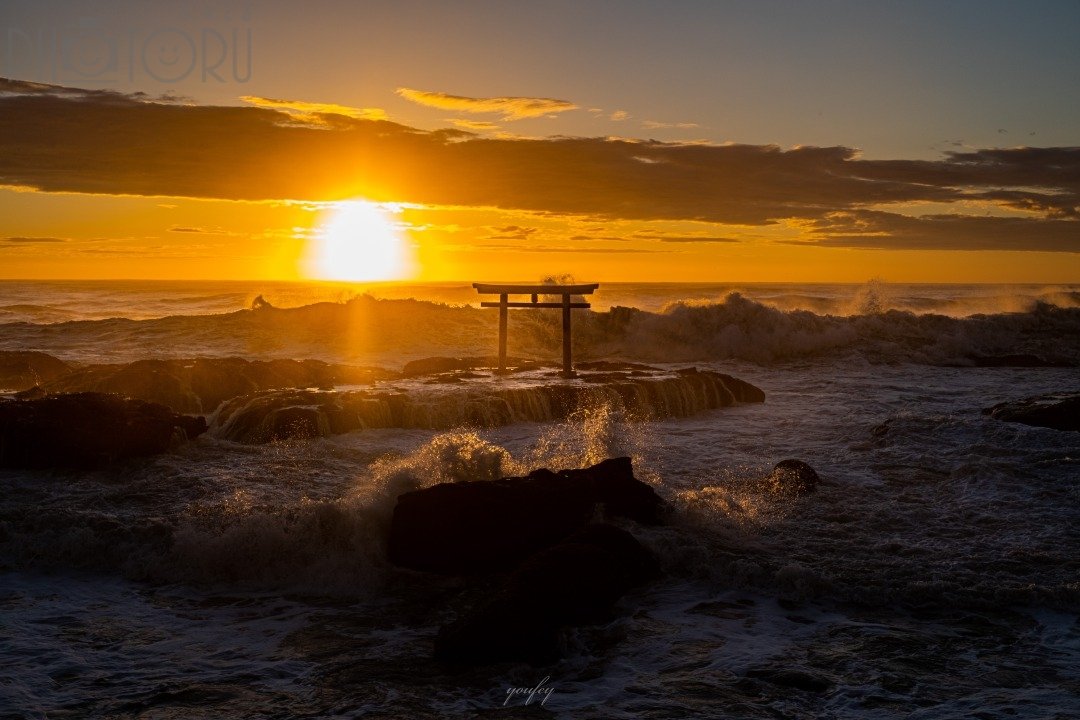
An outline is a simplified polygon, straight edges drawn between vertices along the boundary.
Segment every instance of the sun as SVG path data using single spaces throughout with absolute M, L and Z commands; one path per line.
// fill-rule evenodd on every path
M 304 261 L 304 272 L 309 277 L 326 280 L 349 281 L 379 281 L 403 279 L 411 276 L 413 269 L 412 249 L 401 234 L 395 212 L 381 205 L 361 200 L 352 200 L 339 203 L 332 207 L 310 241 Z

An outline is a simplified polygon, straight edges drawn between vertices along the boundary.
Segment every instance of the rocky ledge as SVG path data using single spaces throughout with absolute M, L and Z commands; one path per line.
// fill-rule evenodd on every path
M 281 388 L 331 388 L 341 384 L 367 384 L 399 374 L 379 369 L 330 364 L 315 360 L 249 360 L 238 358 L 149 359 L 123 364 L 96 364 L 72 367 L 44 353 L 10 353 L 0 353 L 0 387 L 19 391 L 17 398 L 34 399 L 56 394 L 83 392 L 113 393 L 161 404 L 183 413 L 210 413 L 222 402 L 231 398 L 260 391 Z
M 630 458 L 613 458 L 588 468 L 555 472 L 543 468 L 523 477 L 438 485 L 399 496 L 388 537 L 388 556 L 393 563 L 412 570 L 466 576 L 483 585 L 483 596 L 459 607 L 456 619 L 441 628 L 435 646 L 435 657 L 450 664 L 483 664 L 504 661 L 550 662 L 558 656 L 558 633 L 563 626 L 602 622 L 610 618 L 615 602 L 629 590 L 658 576 L 660 568 L 654 556 L 629 531 L 601 521 L 617 519 L 651 526 L 661 522 L 667 506 L 651 487 L 635 478 Z
M 183 415 L 158 404 L 101 393 L 76 393 L 31 400 L 0 401 L 0 468 L 52 468 L 97 469 L 128 458 L 162 453 L 205 432 L 207 427 L 204 418 Z
M 1080 431 L 1080 393 L 1056 393 L 997 404 L 990 408 L 983 410 L 984 414 L 998 420 L 1066 431 Z
M 612 407 L 644 420 L 688 416 L 707 410 L 740 404 L 764 402 L 764 393 L 755 386 L 726 374 L 688 369 L 672 373 L 641 374 L 636 370 L 620 373 L 604 372 L 602 382 L 585 375 L 570 382 L 543 377 L 507 384 L 486 377 L 454 383 L 442 383 L 438 388 L 396 387 L 392 385 L 378 389 L 349 391 L 285 390 L 259 393 L 232 399 L 223 404 L 211 420 L 211 434 L 222 439 L 255 444 L 297 437 L 320 437 L 370 428 L 408 428 L 447 429 L 464 425 L 476 427 L 495 427 L 523 421 L 544 422 L 561 420 L 582 409 L 601 406 Z

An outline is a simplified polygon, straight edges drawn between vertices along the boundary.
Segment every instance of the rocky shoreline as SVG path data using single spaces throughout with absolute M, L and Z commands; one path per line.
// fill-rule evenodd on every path
M 542 363 L 518 359 L 512 363 L 510 382 L 496 376 L 490 357 L 462 358 L 435 357 L 407 364 L 402 372 L 330 364 L 312 360 L 251 361 L 237 358 L 174 360 L 143 360 L 121 365 L 72 366 L 43 353 L 0 352 L 0 384 L 18 390 L 10 400 L 0 400 L 0 467 L 90 467 L 164 451 L 205 432 L 218 439 L 250 444 L 322 437 L 375 428 L 412 428 L 495 427 L 523 421 L 542 422 L 561 420 L 583 410 L 605 406 L 642 420 L 689 416 L 706 410 L 765 400 L 762 390 L 727 374 L 686 368 L 674 372 L 639 364 L 608 361 L 582 364 L 578 379 L 565 381 Z

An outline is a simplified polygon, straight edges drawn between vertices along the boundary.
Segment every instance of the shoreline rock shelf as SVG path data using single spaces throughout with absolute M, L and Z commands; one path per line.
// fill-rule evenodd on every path
M 47 468 L 98 469 L 128 458 L 160 454 L 204 433 L 207 427 L 204 418 L 182 415 L 162 405 L 100 393 L 74 393 L 33 400 L 0 401 L 0 468 Z
M 643 420 L 671 417 L 685 417 L 707 410 L 740 404 L 764 402 L 764 393 L 753 385 L 724 374 L 705 371 L 685 370 L 677 373 L 648 376 L 606 373 L 603 382 L 589 382 L 586 378 L 573 382 L 539 380 L 533 384 L 505 385 L 498 382 L 469 382 L 447 383 L 421 391 L 388 388 L 345 391 L 289 390 L 272 391 L 234 398 L 224 403 L 211 419 L 211 436 L 248 444 L 257 444 L 295 437 L 319 437 L 372 428 L 403 428 L 448 429 L 460 426 L 495 427 L 523 421 L 544 422 L 564 419 L 577 410 L 604 405 L 613 406 Z
M 122 364 L 98 364 L 70 367 L 50 356 L 39 353 L 23 353 L 24 357 L 8 352 L 11 369 L 7 376 L 10 389 L 18 390 L 18 399 L 35 399 L 51 395 L 79 392 L 111 393 L 161 404 L 183 413 L 210 413 L 226 400 L 255 392 L 281 388 L 333 387 L 339 384 L 366 384 L 399 375 L 382 369 L 336 365 L 314 360 L 248 360 L 240 358 L 148 359 Z M 5 358 L 0 354 L 0 371 Z M 18 373 L 25 364 L 28 370 Z

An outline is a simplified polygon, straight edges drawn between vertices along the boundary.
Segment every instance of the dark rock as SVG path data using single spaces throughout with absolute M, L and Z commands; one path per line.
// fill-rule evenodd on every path
M 810 465 L 802 461 L 794 459 L 786 459 L 776 464 L 772 472 L 762 480 L 763 489 L 769 492 L 780 495 L 799 496 L 807 494 L 815 490 L 820 481 L 818 474 Z
M 396 375 L 379 369 L 334 365 L 314 360 L 295 361 L 291 360 L 251 361 L 239 358 L 199 358 L 186 360 L 141 360 L 121 365 L 88 365 L 53 377 L 33 391 L 18 395 L 20 399 L 51 394 L 91 391 L 116 394 L 160 403 L 181 412 L 193 413 L 210 412 L 226 400 L 263 390 L 286 388 L 332 387 L 336 384 L 364 384 Z
M 723 373 L 708 373 L 719 378 L 733 396 L 736 401 L 740 403 L 761 403 L 765 402 L 765 395 L 764 391 L 748 382 Z
M 441 629 L 435 645 L 436 658 L 451 663 L 480 664 L 504 661 L 551 662 L 559 657 L 558 632 L 562 626 L 596 623 L 608 620 L 614 603 L 631 588 L 655 578 L 659 572 L 657 560 L 629 532 L 610 525 L 598 524 L 588 526 L 556 545 L 532 555 L 498 587 L 490 599 L 465 613 L 457 620 Z
M 207 431 L 204 418 L 181 415 L 161 405 L 99 393 L 78 393 L 52 396 L 37 400 L 0 402 L 0 467 L 38 468 L 51 467 L 68 467 L 80 469 L 99 468 L 127 458 L 162 453 Z
M 394 510 L 387 551 L 392 562 L 404 567 L 448 574 L 466 574 L 503 570 L 533 553 L 559 541 L 590 523 L 601 504 L 609 514 L 648 524 L 660 524 L 664 503 L 650 486 L 634 478 L 630 458 L 609 459 L 589 468 L 556 472 L 541 468 L 527 476 L 439 485 L 401 495 Z
M 271 440 L 281 440 L 293 438 L 306 438 L 325 437 L 331 435 L 329 418 L 317 408 L 300 406 L 279 408 L 269 413 L 266 419 L 266 429 Z
M 262 294 L 258 294 L 252 302 L 249 309 L 256 311 L 263 310 L 273 310 L 277 308 L 264 298 Z
M 727 374 L 708 371 L 699 371 L 695 366 L 676 370 L 677 374 L 685 378 L 690 377 L 709 377 L 718 379 L 730 395 L 733 400 L 742 403 L 760 403 L 765 401 L 765 393 L 759 388 L 747 382 Z
M 437 356 L 410 361 L 403 366 L 402 373 L 404 377 L 414 377 L 426 375 L 433 375 L 457 371 L 470 370 L 482 367 L 498 367 L 498 358 L 494 356 L 481 356 L 460 358 Z
M 402 374 L 406 377 L 412 377 L 441 374 L 456 371 L 463 371 L 481 368 L 498 368 L 498 356 L 490 356 L 454 357 L 437 356 L 410 361 L 403 366 Z M 507 367 L 527 368 L 538 367 L 542 364 L 535 361 L 512 357 L 507 357 L 506 362 Z
M 19 391 L 28 389 L 69 372 L 71 368 L 68 364 L 48 354 L 32 351 L 0 351 L 0 389 Z
M 372 408 L 374 417 L 365 418 L 364 408 L 370 406 L 356 393 L 337 394 L 311 390 L 282 390 L 234 398 L 222 405 L 213 419 L 214 436 L 248 444 L 259 444 L 294 438 L 313 438 L 345 433 L 369 426 L 381 426 L 377 421 L 383 413 L 380 406 Z
M 1065 431 L 1080 431 L 1080 393 L 1073 394 L 1052 394 L 1015 401 L 1001 403 L 983 411 L 983 413 L 1002 421 L 1020 423 L 1033 426 L 1045 427 Z
M 303 426 L 325 428 L 332 435 L 364 428 L 411 428 L 448 429 L 467 425 L 473 427 L 495 427 L 522 421 L 548 422 L 565 418 L 583 409 L 595 407 L 598 395 L 590 384 L 557 382 L 524 387 L 498 383 L 470 383 L 462 372 L 444 376 L 453 380 L 442 384 L 443 392 L 429 393 L 390 388 L 323 392 L 307 389 L 259 391 L 229 399 L 219 406 L 212 419 L 214 437 L 245 443 L 263 443 L 282 438 L 281 424 L 267 415 L 288 407 L 311 407 L 327 421 Z M 636 418 L 686 417 L 706 410 L 761 400 L 763 392 L 732 377 L 710 372 L 697 372 L 680 376 L 637 379 L 621 376 L 604 383 L 604 401 Z

